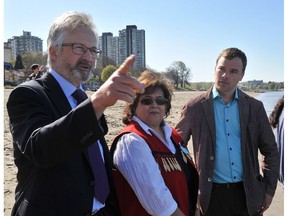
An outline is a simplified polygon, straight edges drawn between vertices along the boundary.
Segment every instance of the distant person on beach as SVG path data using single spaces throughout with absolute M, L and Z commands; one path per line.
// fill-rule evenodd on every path
M 133 102 L 126 106 L 123 122 L 126 126 L 114 140 L 110 150 L 112 155 L 115 168 L 113 175 L 121 213 L 124 216 L 144 216 L 153 215 L 194 216 L 197 198 L 198 188 L 198 176 L 197 171 L 187 149 L 181 145 L 182 140 L 178 133 L 163 120 L 169 115 L 171 107 L 172 87 L 163 76 L 153 72 L 148 71 L 144 71 L 138 79 L 138 81 L 145 84 L 145 92 L 137 95 Z
M 41 77 L 41 73 L 40 69 L 39 64 L 32 64 L 30 68 L 32 71 L 32 72 L 29 76 L 28 78 L 30 79 L 28 80 L 37 79 Z
M 284 186 L 284 96 L 278 101 L 269 117 L 270 123 L 273 129 L 273 130 L 278 148 L 278 149 L 280 156 L 279 178 L 279 180 Z
M 277 185 L 279 158 L 277 147 L 272 130 L 268 120 L 266 112 L 262 103 L 246 94 L 237 87 L 238 82 L 241 81 L 245 73 L 247 62 L 246 54 L 237 48 L 227 48 L 220 53 L 216 61 L 214 72 L 214 86 L 201 95 L 191 99 L 183 108 L 180 120 L 176 126 L 176 129 L 182 137 L 186 146 L 192 137 L 193 150 L 195 159 L 195 163 L 199 174 L 199 189 L 197 207 L 198 213 L 195 215 L 216 216 L 226 216 L 237 215 L 242 216 L 255 215 L 261 215 L 270 207 Z M 264 157 L 263 176 L 259 172 L 258 149 Z
M 17 86 L 10 94 L 7 104 L 7 108 L 10 120 L 10 127 L 13 139 L 13 147 L 15 164 L 18 168 L 17 179 L 17 185 L 15 193 L 15 202 L 12 212 L 12 216 L 81 216 L 87 215 L 104 216 L 119 215 L 115 192 L 112 177 L 112 162 L 107 144 L 104 137 L 108 130 L 105 118 L 103 113 L 106 108 L 115 104 L 117 100 L 132 102 L 137 92 L 144 92 L 143 85 L 133 78 L 126 74 L 136 58 L 132 54 L 89 99 L 82 89 L 81 84 L 89 79 L 96 64 L 99 53 L 97 48 L 98 40 L 98 35 L 91 16 L 80 12 L 67 12 L 55 20 L 50 29 L 47 42 L 48 52 L 48 62 L 51 68 L 41 78 L 29 81 Z

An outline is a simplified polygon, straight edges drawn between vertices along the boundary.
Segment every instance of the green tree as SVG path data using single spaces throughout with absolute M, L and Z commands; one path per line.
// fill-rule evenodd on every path
M 132 70 L 128 73 L 131 77 L 132 76 L 136 78 L 138 78 L 141 74 L 141 73 L 147 69 L 143 68 L 132 68 L 129 70 Z
M 168 67 L 165 73 L 166 77 L 173 81 L 174 85 L 174 86 L 178 88 L 178 86 L 180 82 L 180 77 L 177 70 L 173 67 L 170 66 L 169 69 Z
M 20 69 L 24 69 L 24 64 L 23 66 L 21 55 L 17 55 L 16 58 L 15 64 L 14 67 L 16 70 Z
M 115 66 L 111 65 L 107 65 L 102 71 L 101 75 L 101 79 L 104 83 L 113 73 L 113 72 L 117 70 L 117 68 Z
M 15 65 L 16 59 L 12 59 L 8 61 L 11 65 Z
M 112 65 L 116 67 L 116 62 L 108 57 L 108 56 L 103 55 L 102 54 L 100 59 L 102 60 L 100 60 L 102 64 L 103 69 L 104 68 L 109 65 Z
M 268 82 L 268 88 L 270 91 L 275 89 L 276 84 L 274 83 L 276 82 Z
M 47 63 L 47 59 L 48 55 L 46 53 L 44 54 L 41 52 L 36 52 L 28 51 L 30 52 L 26 52 L 22 55 L 22 59 L 23 65 L 24 65 L 26 69 L 30 69 L 31 65 L 36 63 L 37 64 L 42 65 L 46 65 Z
M 187 67 L 186 66 L 182 61 L 176 61 L 172 63 L 172 64 L 167 70 L 166 74 L 169 78 L 173 80 L 177 88 L 179 83 L 183 88 L 185 88 L 185 84 L 189 83 L 188 81 L 189 79 L 191 70 Z

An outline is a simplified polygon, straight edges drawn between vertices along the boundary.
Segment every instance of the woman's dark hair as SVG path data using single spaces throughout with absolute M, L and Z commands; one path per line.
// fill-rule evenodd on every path
M 269 121 L 272 127 L 275 128 L 277 127 L 279 120 L 279 116 L 280 116 L 282 111 L 284 108 L 284 95 L 277 103 L 274 108 L 272 112 L 269 117 Z
M 173 93 L 173 86 L 171 82 L 163 75 L 159 73 L 154 72 L 147 70 L 143 71 L 138 79 L 138 81 L 144 84 L 145 84 L 145 92 L 142 94 L 137 93 L 136 97 L 132 103 L 126 105 L 125 109 L 124 110 L 124 115 L 122 119 L 123 124 L 128 124 L 131 122 L 132 118 L 135 114 L 136 108 L 138 104 L 140 96 L 142 95 L 151 94 L 157 90 L 157 89 L 161 89 L 164 93 L 164 97 L 169 101 L 166 105 L 166 118 L 170 113 L 171 105 L 171 101 Z

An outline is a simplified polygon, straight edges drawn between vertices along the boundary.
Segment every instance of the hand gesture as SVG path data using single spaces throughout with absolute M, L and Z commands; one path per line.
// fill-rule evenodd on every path
M 135 59 L 135 55 L 130 55 L 124 62 L 109 78 L 91 97 L 91 99 L 97 118 L 99 118 L 107 107 L 114 105 L 118 101 L 116 100 L 121 100 L 125 101 L 129 103 L 133 102 L 137 92 L 142 93 L 144 92 L 144 86 L 138 81 L 135 78 L 128 76 L 128 71 Z

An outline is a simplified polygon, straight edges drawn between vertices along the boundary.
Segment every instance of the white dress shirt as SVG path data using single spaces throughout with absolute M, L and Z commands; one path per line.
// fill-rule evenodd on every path
M 55 79 L 56 79 L 63 91 L 66 97 L 70 104 L 72 109 L 76 107 L 77 106 L 77 102 L 73 97 L 72 95 L 75 90 L 77 89 L 75 86 L 65 79 L 55 71 L 52 68 L 50 72 Z M 106 205 L 99 202 L 94 196 L 93 201 L 92 212 L 96 212 L 100 209 L 104 207 Z M 102 145 L 99 140 L 97 140 L 102 158 L 105 164 L 104 158 Z M 83 88 L 82 90 L 84 91 Z

